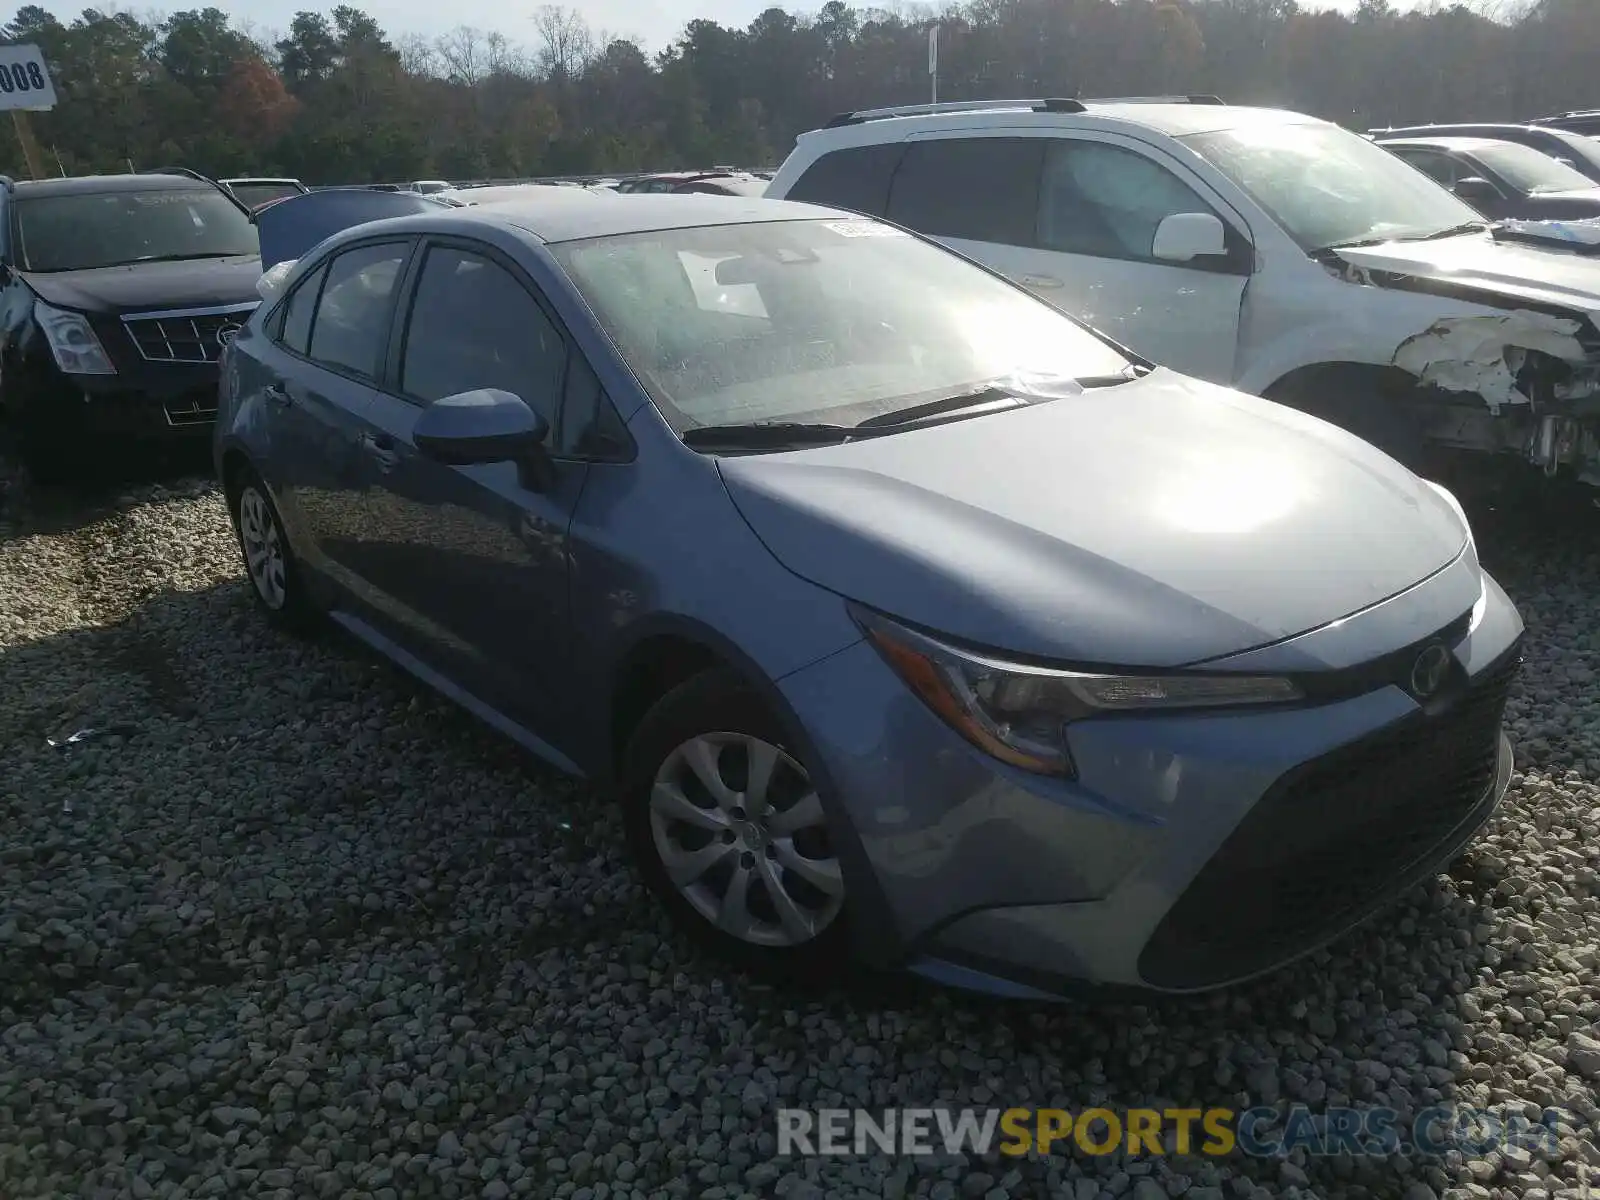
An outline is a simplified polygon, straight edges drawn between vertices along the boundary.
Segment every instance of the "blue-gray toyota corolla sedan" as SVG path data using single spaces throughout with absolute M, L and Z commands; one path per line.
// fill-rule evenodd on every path
M 266 299 L 225 351 L 215 453 L 250 578 L 267 616 L 290 626 L 329 618 L 551 762 L 614 793 L 639 873 L 682 927 L 749 965 L 784 972 L 856 960 L 1013 995 L 1058 994 L 1072 979 L 1187 992 L 1247 979 L 1327 942 L 1454 858 L 1498 804 L 1512 768 L 1501 722 L 1524 631 L 1516 609 L 1482 567 L 1456 499 L 1351 435 L 1301 413 L 1152 366 L 968 260 L 890 225 L 806 205 L 705 196 L 599 196 L 573 189 L 530 189 L 468 208 L 378 193 L 312 193 L 260 214 Z

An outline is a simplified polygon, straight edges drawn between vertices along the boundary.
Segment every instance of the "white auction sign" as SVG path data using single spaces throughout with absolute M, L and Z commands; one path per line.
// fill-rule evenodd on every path
M 43 53 L 38 46 L 30 44 L 0 45 L 0 110 L 44 111 L 53 108 L 58 101 Z

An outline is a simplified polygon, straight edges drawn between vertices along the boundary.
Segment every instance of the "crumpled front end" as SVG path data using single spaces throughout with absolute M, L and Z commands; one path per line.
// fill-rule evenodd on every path
M 1584 482 L 1600 487 L 1600 331 L 1588 317 L 1563 318 L 1527 309 L 1511 312 L 1443 318 L 1400 344 L 1392 363 L 1418 379 L 1422 385 L 1473 403 L 1442 405 L 1426 429 L 1432 441 L 1461 449 L 1520 452 L 1551 477 L 1567 469 Z

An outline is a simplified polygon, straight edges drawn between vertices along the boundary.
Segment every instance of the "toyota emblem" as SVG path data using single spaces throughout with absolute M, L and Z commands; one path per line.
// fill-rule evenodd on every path
M 1436 694 L 1444 684 L 1450 667 L 1451 657 L 1449 650 L 1443 645 L 1436 643 L 1425 648 L 1414 662 L 1410 675 L 1410 690 L 1419 699 L 1426 699 Z
M 220 349 L 228 346 L 242 327 L 239 323 L 228 323 L 220 326 L 216 331 L 215 338 Z

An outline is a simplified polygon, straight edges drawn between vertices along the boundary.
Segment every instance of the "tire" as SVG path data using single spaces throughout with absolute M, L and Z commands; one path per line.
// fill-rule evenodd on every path
M 302 574 L 269 491 L 256 472 L 244 467 L 228 492 L 231 515 L 248 584 L 256 603 L 273 625 L 294 633 L 308 633 L 317 625 L 319 616 L 306 591 Z
M 644 882 L 680 928 L 705 949 L 751 973 L 771 978 L 819 981 L 834 978 L 849 960 L 844 888 L 839 859 L 808 771 L 787 746 L 784 732 L 759 695 L 733 671 L 715 669 L 692 678 L 667 694 L 648 711 L 627 747 L 618 779 L 627 843 Z M 750 802 L 749 775 L 752 753 L 772 760 L 766 812 Z M 720 855 L 710 851 L 713 844 L 728 847 Z M 685 860 L 694 854 L 698 873 Z M 707 786 L 708 773 L 721 787 Z

